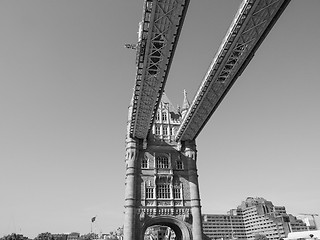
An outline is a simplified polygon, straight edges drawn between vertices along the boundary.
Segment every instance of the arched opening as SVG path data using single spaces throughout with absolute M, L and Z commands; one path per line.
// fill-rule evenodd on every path
M 147 228 L 144 234 L 144 240 L 176 240 L 177 235 L 174 230 L 167 226 L 161 225 L 154 225 Z
M 189 228 L 187 227 L 186 223 L 174 217 L 170 216 L 159 216 L 161 217 L 157 217 L 150 219 L 143 224 L 142 231 L 142 235 L 141 239 L 148 240 L 192 240 Z

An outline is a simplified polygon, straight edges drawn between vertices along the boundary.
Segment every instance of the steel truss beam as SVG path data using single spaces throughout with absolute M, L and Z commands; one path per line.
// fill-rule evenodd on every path
M 222 43 L 210 66 L 208 71 L 178 131 L 176 135 L 176 141 L 182 141 L 195 139 L 199 134 L 233 84 L 247 66 L 256 51 L 284 10 L 291 0 L 244 0 L 241 5 Z
M 131 137 L 134 137 L 143 139 L 147 137 L 148 133 L 152 126 L 155 114 L 157 110 L 170 68 L 175 50 L 189 3 L 189 0 L 145 0 L 144 4 L 143 19 L 140 25 L 139 34 L 139 38 L 137 46 L 137 56 L 136 60 L 137 66 L 136 80 L 134 90 L 133 105 L 129 129 Z

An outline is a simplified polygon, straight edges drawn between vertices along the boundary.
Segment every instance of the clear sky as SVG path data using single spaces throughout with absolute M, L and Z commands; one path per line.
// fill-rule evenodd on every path
M 94 231 L 109 232 L 122 225 L 124 207 L 124 164 L 127 109 L 131 96 L 135 74 L 135 51 L 123 48 L 125 43 L 136 43 L 138 27 L 142 14 L 143 0 L 34 0 L 22 1 L 2 0 L 0 4 L 0 170 L 0 237 L 16 231 L 32 238 L 42 232 L 58 233 L 75 231 L 87 234 L 90 230 L 90 218 L 97 215 Z M 289 213 L 320 213 L 319 171 L 320 167 L 320 115 L 319 111 L 320 95 L 319 66 L 320 46 L 320 0 L 293 0 L 289 5 L 256 54 L 253 60 L 235 84 L 198 138 L 198 167 L 203 213 L 224 213 L 237 206 L 248 196 L 260 196 L 272 201 L 276 205 L 284 205 Z M 240 4 L 241 0 L 191 0 L 183 29 L 166 87 L 166 93 L 174 104 L 182 104 L 184 88 L 191 101 Z

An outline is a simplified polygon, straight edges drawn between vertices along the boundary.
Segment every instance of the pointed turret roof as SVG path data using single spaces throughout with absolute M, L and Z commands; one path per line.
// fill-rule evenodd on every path
M 184 118 L 190 106 L 190 104 L 187 97 L 187 93 L 185 89 L 184 92 L 184 98 L 182 107 L 181 112 L 182 119 Z
M 168 108 L 171 119 L 175 121 L 179 121 L 181 116 L 177 108 L 175 108 L 173 104 L 171 102 L 167 96 L 165 92 L 163 92 L 160 105 L 159 107 L 166 106 Z
M 169 108 L 169 112 L 173 112 L 177 114 L 178 112 L 177 110 L 171 102 L 167 96 L 165 92 L 163 92 L 161 100 L 162 104 L 168 104 Z
M 185 89 L 184 91 L 184 98 L 182 107 L 182 111 L 188 110 L 190 106 L 190 104 L 187 97 L 187 93 Z

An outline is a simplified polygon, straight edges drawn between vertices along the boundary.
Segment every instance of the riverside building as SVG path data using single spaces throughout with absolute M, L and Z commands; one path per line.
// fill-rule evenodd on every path
M 230 210 L 227 214 L 203 214 L 203 230 L 206 235 L 212 239 L 240 239 L 253 240 L 256 236 L 261 235 L 265 236 L 269 240 L 281 239 L 287 237 L 289 232 L 307 231 L 307 226 L 303 221 L 290 214 L 287 214 L 284 206 L 274 206 L 272 202 L 262 198 L 255 198 L 249 197 L 244 201 L 235 209 Z

